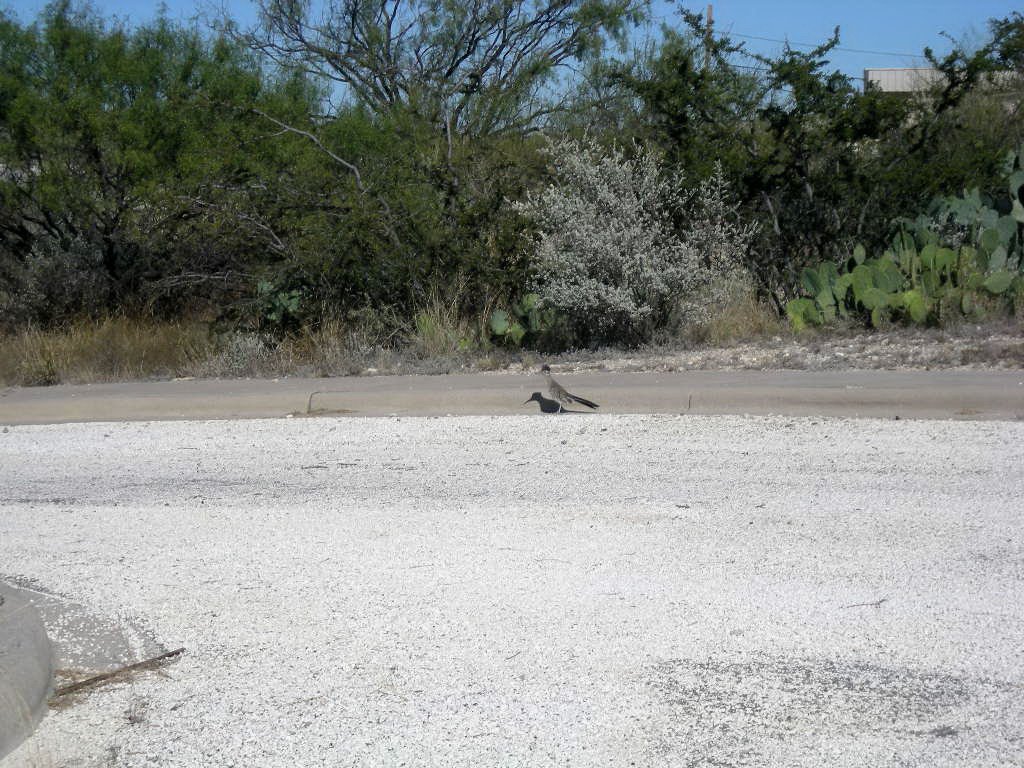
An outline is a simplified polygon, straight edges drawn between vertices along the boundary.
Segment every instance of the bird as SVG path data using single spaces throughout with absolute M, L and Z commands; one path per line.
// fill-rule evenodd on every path
M 599 408 L 599 405 L 594 402 L 570 393 L 551 376 L 550 366 L 546 364 L 541 367 L 541 372 L 545 377 L 548 387 L 548 392 L 552 399 L 557 402 L 563 407 L 575 403 L 594 409 Z
M 541 392 L 534 392 L 530 398 L 522 404 L 525 405 L 535 400 L 539 405 L 542 413 L 554 413 L 569 412 L 564 410 L 558 401 L 549 399 L 544 397 Z

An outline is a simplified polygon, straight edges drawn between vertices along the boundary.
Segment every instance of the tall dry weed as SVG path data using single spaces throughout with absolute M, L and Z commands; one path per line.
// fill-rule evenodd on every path
M 6 384 L 33 386 L 63 383 L 87 383 L 177 375 L 193 361 L 207 355 L 212 343 L 205 325 L 180 321 L 164 322 L 115 317 L 97 321 L 90 320 L 80 321 L 63 328 L 43 330 L 29 327 L 0 339 L 0 381 Z
M 759 299 L 752 291 L 731 297 L 705 324 L 707 341 L 712 344 L 718 345 L 741 341 L 752 340 L 790 333 L 789 329 L 777 313 L 763 299 Z

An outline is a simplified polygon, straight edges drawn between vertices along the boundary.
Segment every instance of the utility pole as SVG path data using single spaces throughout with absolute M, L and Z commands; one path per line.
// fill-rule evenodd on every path
M 713 6 L 709 3 L 706 10 L 706 27 L 704 44 L 705 46 L 704 71 L 706 72 L 710 69 L 711 61 L 711 54 L 713 42 Z

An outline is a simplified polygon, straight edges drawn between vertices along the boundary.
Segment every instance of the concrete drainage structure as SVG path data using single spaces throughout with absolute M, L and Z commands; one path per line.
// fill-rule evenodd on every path
M 29 736 L 45 714 L 53 676 L 53 658 L 51 645 L 39 614 L 34 605 L 16 590 L 0 581 L 0 758 L 4 757 Z

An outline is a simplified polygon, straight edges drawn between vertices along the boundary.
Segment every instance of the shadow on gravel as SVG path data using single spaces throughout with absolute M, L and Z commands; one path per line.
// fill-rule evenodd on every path
M 127 617 L 102 617 L 69 597 L 51 591 L 34 580 L 15 576 L 0 576 L 9 589 L 31 604 L 41 617 L 52 645 L 55 685 L 59 688 L 98 674 L 118 670 L 125 666 L 168 651 L 138 619 Z M 52 699 L 49 706 L 65 706 L 71 699 Z
M 921 751 L 923 740 L 970 738 L 972 730 L 979 730 L 990 744 L 1001 724 L 1019 722 L 1024 714 L 1022 686 L 1013 683 L 853 662 L 772 657 L 746 662 L 667 660 L 649 668 L 648 684 L 668 712 L 668 732 L 659 735 L 666 752 L 711 764 L 769 764 L 781 754 L 798 750 L 801 743 L 811 751 L 826 744 L 833 750 L 843 743 L 857 744 L 865 753 L 865 764 L 889 764 L 895 754 Z M 1024 745 L 1011 734 L 1005 734 L 1002 753 L 1024 755 Z

